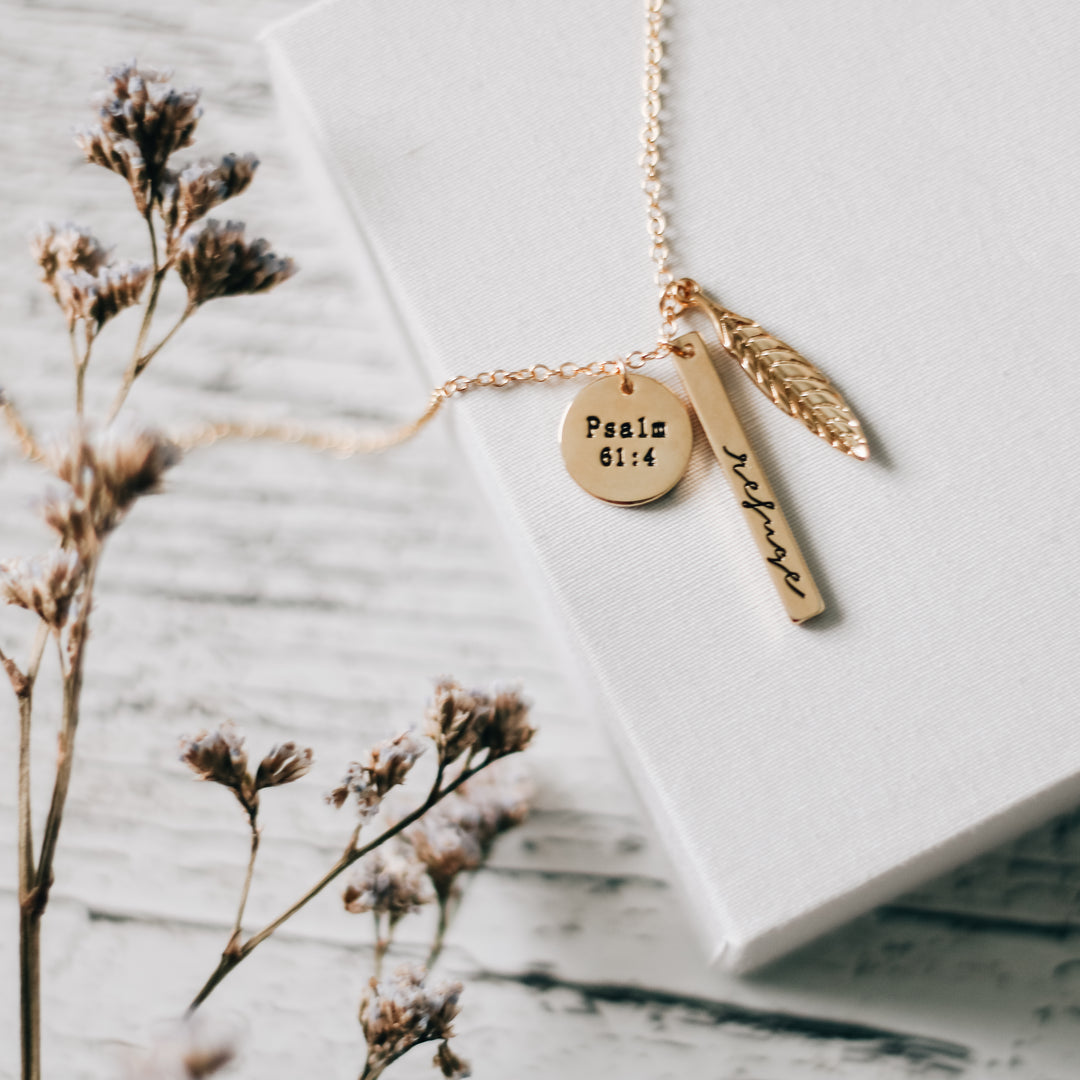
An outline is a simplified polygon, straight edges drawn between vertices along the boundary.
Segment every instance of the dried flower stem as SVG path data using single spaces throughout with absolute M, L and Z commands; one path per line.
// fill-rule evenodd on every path
M 112 422 L 123 405 L 136 379 L 151 359 L 186 319 L 190 313 L 190 308 L 186 310 L 179 321 L 162 341 L 147 356 L 143 353 L 156 310 L 161 287 L 169 267 L 160 263 L 157 237 L 152 214 L 152 207 L 148 207 L 144 214 L 149 232 L 153 267 L 153 276 L 140 327 L 133 352 L 108 418 L 108 422 Z
M 84 387 L 86 364 L 88 359 L 89 347 L 86 357 L 80 354 L 77 341 L 75 325 L 69 327 L 69 338 L 75 375 L 75 406 L 77 418 L 82 418 L 84 410 Z
M 437 899 L 438 905 L 438 919 L 436 931 L 431 947 L 425 962 L 425 966 L 428 970 L 432 970 L 442 951 L 449 922 L 449 914 L 450 896 L 439 895 Z
M 228 943 L 227 949 L 237 946 L 241 938 L 243 917 L 253 877 L 254 869 L 260 841 L 260 831 L 257 825 L 257 817 L 255 813 L 250 813 L 249 818 L 251 833 L 250 854 L 233 930 Z
M 159 342 L 150 349 L 138 360 L 132 381 L 139 375 L 156 355 L 171 339 L 196 309 L 196 305 L 188 304 L 179 318 Z
M 281 914 L 239 946 L 225 949 L 217 967 L 187 1009 L 188 1016 L 194 1012 L 236 966 L 352 864 L 380 846 L 415 822 L 437 803 L 485 768 L 488 763 L 486 760 L 477 766 L 462 770 L 454 779 L 443 785 L 444 766 L 440 766 L 428 795 L 423 803 L 389 827 L 367 844 L 357 847 L 358 832 L 354 832 L 351 843 L 327 873 Z
M 35 868 L 30 792 L 31 749 L 30 744 L 33 690 L 49 635 L 48 626 L 40 621 L 34 638 L 26 671 L 18 681 L 12 675 L 13 665 L 4 657 L 4 664 L 16 690 L 20 721 L 20 734 L 18 776 L 18 843 L 20 923 L 20 1030 L 23 1080 L 40 1080 L 40 918 L 34 918 Z
M 92 596 L 97 563 L 95 558 L 88 565 L 79 613 L 70 633 L 74 646 L 67 671 L 63 672 L 63 703 L 57 769 L 50 806 L 46 820 L 36 878 L 35 888 L 39 898 L 34 905 L 38 919 L 43 915 L 52 881 L 52 865 L 69 788 L 74 758 L 75 735 L 78 725 L 87 637 L 86 628 L 92 604 Z
M 40 856 L 35 867 L 32 830 L 30 788 L 30 742 L 32 711 L 32 692 L 49 634 L 45 621 L 40 623 L 32 645 L 30 660 L 21 686 L 17 688 L 20 717 L 19 806 L 20 986 L 22 1061 L 23 1080 L 40 1080 L 40 949 L 41 925 L 52 881 L 52 865 L 72 771 L 75 734 L 78 722 L 86 638 L 86 621 L 89 614 L 95 564 L 91 562 L 87 575 L 83 602 L 70 639 L 76 643 L 68 667 L 64 670 L 63 653 L 60 660 L 63 679 L 63 701 L 57 770 L 50 807 L 44 830 Z

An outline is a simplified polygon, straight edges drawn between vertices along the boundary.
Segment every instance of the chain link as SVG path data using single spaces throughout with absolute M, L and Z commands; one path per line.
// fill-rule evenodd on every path
M 642 185 L 648 202 L 647 223 L 650 240 L 650 257 L 655 266 L 654 279 L 663 297 L 663 292 L 673 279 L 669 269 L 670 252 L 665 238 L 666 218 L 661 204 L 662 186 L 660 176 L 661 152 L 660 147 L 661 125 L 660 120 L 663 71 L 663 0 L 646 0 L 646 38 L 643 113 L 644 125 L 641 132 L 642 152 L 639 161 L 644 174 Z
M 674 346 L 667 343 L 647 353 L 635 352 L 626 357 L 583 365 L 566 362 L 556 368 L 541 363 L 510 371 L 499 369 L 479 373 L 471 377 L 457 376 L 448 380 L 434 390 L 424 411 L 413 421 L 384 433 L 368 436 L 348 431 L 321 431 L 293 421 L 238 421 L 206 422 L 174 436 L 174 442 L 183 450 L 208 446 L 226 439 L 267 440 L 303 445 L 318 451 L 330 452 L 342 457 L 382 451 L 407 441 L 422 430 L 437 414 L 445 402 L 472 389 L 491 387 L 502 387 L 522 382 L 545 382 L 553 378 L 568 380 L 584 376 L 592 378 L 623 374 L 626 369 L 637 370 L 649 362 L 674 351 Z
M 646 0 L 645 47 L 640 166 L 643 172 L 642 187 L 647 199 L 647 224 L 655 282 L 658 288 L 661 322 L 657 344 L 648 352 L 634 351 L 624 357 L 581 365 L 568 361 L 555 368 L 542 363 L 512 371 L 498 369 L 468 376 L 456 376 L 434 389 L 425 410 L 411 422 L 379 435 L 365 436 L 352 432 L 319 432 L 296 422 L 253 421 L 209 422 L 177 435 L 175 442 L 184 449 L 211 445 L 225 439 L 264 439 L 299 444 L 344 456 L 382 451 L 411 439 L 433 419 L 448 400 L 477 388 L 509 386 L 515 383 L 621 375 L 676 352 L 677 319 L 692 299 L 697 287 L 687 279 L 675 280 L 670 270 L 670 252 L 666 238 L 666 218 L 662 207 L 661 156 L 661 94 L 663 79 L 663 37 L 665 0 Z

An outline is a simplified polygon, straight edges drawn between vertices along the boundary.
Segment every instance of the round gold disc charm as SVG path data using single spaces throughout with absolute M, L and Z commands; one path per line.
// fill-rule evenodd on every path
M 592 496 L 617 505 L 634 506 L 651 502 L 668 492 L 682 477 L 687 467 L 692 447 L 692 427 L 685 407 L 674 393 L 655 379 L 630 374 L 606 376 L 591 383 L 576 396 L 565 413 L 560 434 L 561 451 L 568 471 L 576 483 Z

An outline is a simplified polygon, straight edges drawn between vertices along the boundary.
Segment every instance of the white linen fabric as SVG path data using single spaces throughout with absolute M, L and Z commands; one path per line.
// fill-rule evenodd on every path
M 1076 443 L 1080 328 L 1077 92 L 1080 6 L 839 0 L 677 0 L 671 4 L 664 174 L 675 268 L 802 351 L 829 373 L 866 424 L 874 457 L 865 465 L 843 456 L 776 411 L 728 361 L 721 371 L 830 607 L 804 628 L 788 624 L 749 533 L 700 432 L 689 474 L 669 497 L 641 509 L 621 509 L 590 499 L 565 474 L 556 439 L 561 415 L 580 384 L 557 381 L 468 394 L 447 408 L 491 495 L 605 704 L 625 755 L 678 865 L 712 953 L 729 970 L 747 970 L 1080 798 Z M 265 37 L 281 91 L 337 189 L 401 319 L 404 339 L 433 382 L 486 369 L 594 361 L 652 345 L 657 322 L 637 168 L 643 21 L 637 0 L 400 2 L 333 0 L 272 28 Z M 679 390 L 674 372 L 661 362 L 646 372 Z

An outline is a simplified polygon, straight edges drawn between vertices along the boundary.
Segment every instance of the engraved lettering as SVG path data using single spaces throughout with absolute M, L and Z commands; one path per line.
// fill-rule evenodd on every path
M 633 438 L 634 435 L 631 422 L 625 421 L 620 424 L 620 438 Z
M 776 540 L 771 517 L 764 511 L 776 509 L 774 502 L 761 500 L 754 494 L 759 488 L 758 483 L 750 479 L 745 473 L 748 462 L 748 455 L 734 453 L 724 445 L 724 452 L 735 461 L 731 471 L 742 481 L 745 498 L 741 505 L 745 508 L 753 511 L 761 517 L 766 541 L 773 550 L 773 556 L 765 560 L 784 574 L 784 581 L 790 589 L 800 597 L 805 597 L 805 593 L 798 589 L 794 583 L 800 581 L 800 574 L 783 564 L 788 553 Z
M 652 438 L 658 439 L 666 437 L 666 421 L 653 421 L 651 427 Z
M 645 417 L 638 417 L 639 430 L 638 437 L 645 438 L 649 436 L 645 428 Z
M 607 422 L 604 426 L 604 438 L 613 438 L 616 436 L 615 429 L 615 422 Z
M 594 432 L 600 428 L 601 424 L 600 418 L 596 416 L 589 416 L 587 419 L 587 437 L 591 439 L 594 435 Z

